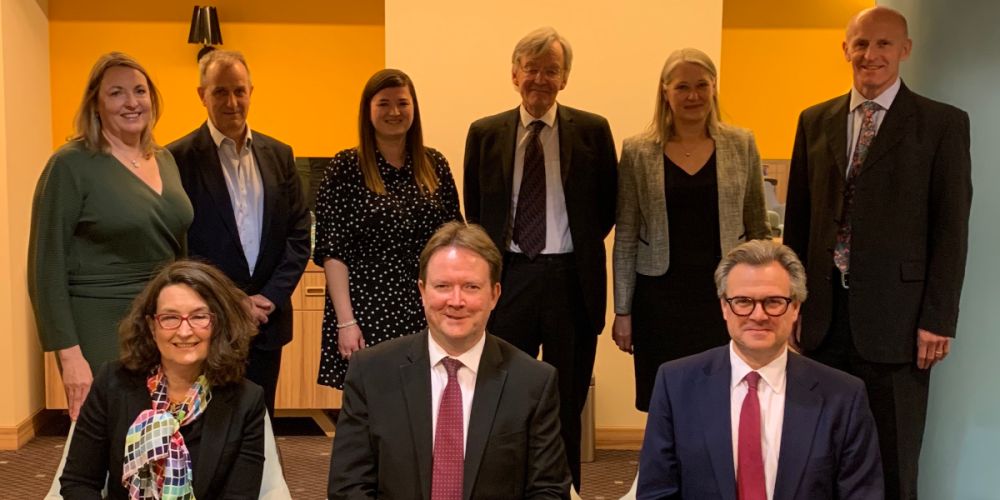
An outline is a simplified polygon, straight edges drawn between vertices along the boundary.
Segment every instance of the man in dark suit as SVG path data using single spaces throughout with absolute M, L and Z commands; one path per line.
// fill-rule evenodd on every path
M 662 365 L 658 372 L 640 458 L 637 495 L 641 499 L 670 499 L 674 498 L 764 500 L 883 499 L 883 481 L 875 428 L 863 383 L 859 379 L 789 351 L 788 341 L 806 293 L 805 269 L 790 248 L 757 239 L 734 248 L 721 262 L 714 275 L 721 306 L 732 343 Z
M 490 331 L 534 357 L 542 346 L 544 360 L 559 371 L 562 430 L 575 487 L 580 487 L 580 414 L 586 401 L 596 350 L 596 340 L 605 323 L 606 293 L 606 262 L 604 240 L 615 222 L 616 151 L 608 123 L 604 117 L 556 104 L 557 93 L 565 87 L 572 64 L 572 51 L 568 42 L 551 28 L 542 28 L 526 35 L 513 50 L 512 80 L 523 98 L 520 107 L 476 121 L 469 128 L 464 162 L 464 204 L 468 221 L 481 224 L 504 254 L 503 295 L 490 322 Z
M 199 61 L 200 79 L 198 93 L 208 112 L 208 119 L 201 127 L 167 146 L 177 162 L 183 185 L 194 207 L 195 217 L 188 233 L 189 256 L 203 259 L 216 266 L 250 296 L 248 305 L 260 326 L 260 334 L 254 339 L 249 356 L 246 377 L 264 388 L 267 408 L 273 417 L 282 346 L 291 341 L 293 312 L 290 298 L 306 266 L 310 254 L 309 216 L 296 170 L 292 150 L 289 146 L 259 132 L 251 132 L 246 122 L 253 88 L 245 58 L 238 52 L 212 51 Z
M 843 51 L 853 70 L 853 87 L 850 93 L 806 109 L 800 116 L 791 163 L 784 241 L 797 252 L 808 270 L 811 300 L 804 306 L 799 342 L 806 355 L 860 377 L 866 384 L 879 432 L 888 499 L 917 498 L 917 472 L 926 413 L 930 368 L 947 356 L 955 333 L 967 251 L 968 221 L 972 197 L 969 122 L 966 112 L 915 94 L 899 78 L 899 64 L 909 56 L 911 45 L 904 16 L 890 9 L 878 7 L 860 12 L 848 25 Z
M 481 228 L 452 221 L 438 230 L 424 247 L 419 260 L 419 287 L 428 323 L 427 331 L 389 341 L 355 353 L 348 370 L 331 460 L 327 497 L 334 499 L 378 498 L 387 499 L 464 499 L 569 498 L 570 480 L 559 430 L 556 372 L 553 368 L 530 357 L 504 341 L 485 333 L 486 321 L 500 296 L 501 254 Z

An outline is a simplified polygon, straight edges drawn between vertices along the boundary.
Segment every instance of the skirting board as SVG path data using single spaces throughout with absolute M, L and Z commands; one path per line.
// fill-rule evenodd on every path
M 611 428 L 595 428 L 595 447 L 601 449 L 640 450 L 645 430 L 641 428 L 622 428 L 615 427 Z
M 8 451 L 20 449 L 34 438 L 38 429 L 39 429 L 51 418 L 50 414 L 43 410 L 38 410 L 35 414 L 27 418 L 16 426 L 0 426 L 0 450 Z

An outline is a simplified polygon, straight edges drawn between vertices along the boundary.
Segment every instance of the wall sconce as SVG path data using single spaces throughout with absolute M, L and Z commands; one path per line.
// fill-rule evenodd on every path
M 205 7 L 194 6 L 191 23 L 188 41 L 189 44 L 202 44 L 203 46 L 199 51 L 197 56 L 198 60 L 207 53 L 214 49 L 213 45 L 220 45 L 223 43 L 216 6 L 203 6 Z

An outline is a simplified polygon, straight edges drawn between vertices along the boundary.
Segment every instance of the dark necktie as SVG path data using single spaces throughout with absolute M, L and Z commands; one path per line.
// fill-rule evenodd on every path
M 522 179 L 520 185 L 514 221 L 513 240 L 524 254 L 533 260 L 544 249 L 546 236 L 546 197 L 545 158 L 539 134 L 545 123 L 537 119 L 529 125 L 530 129 L 525 150 Z
M 844 274 L 848 273 L 850 265 L 851 227 L 850 219 L 856 182 L 855 181 L 867 156 L 869 148 L 876 134 L 874 115 L 882 107 L 873 101 L 866 101 L 861 106 L 864 115 L 857 143 L 854 150 L 846 178 L 844 195 L 843 210 L 837 234 L 837 242 L 834 251 L 834 262 L 837 268 Z
M 463 493 L 464 455 L 464 429 L 462 395 L 457 373 L 462 363 L 455 359 L 446 357 L 441 360 L 448 374 L 448 380 L 441 398 L 435 432 L 435 437 L 432 461 L 432 481 L 431 500 L 461 500 Z
M 748 388 L 740 414 L 738 433 L 738 455 L 737 478 L 738 500 L 766 500 L 766 494 L 765 477 L 761 444 L 761 421 L 760 406 L 758 398 L 758 383 L 760 379 L 759 373 L 751 371 L 745 377 Z

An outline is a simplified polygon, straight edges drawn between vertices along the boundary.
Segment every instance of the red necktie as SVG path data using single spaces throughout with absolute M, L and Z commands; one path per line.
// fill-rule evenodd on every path
M 761 422 L 760 407 L 757 391 L 760 374 L 751 370 L 745 377 L 748 386 L 748 390 L 743 402 L 740 417 L 738 433 L 738 457 L 737 478 L 738 500 L 766 500 L 766 491 L 763 458 L 761 446 Z
M 461 362 L 452 358 L 446 357 L 441 360 L 448 374 L 448 380 L 441 397 L 435 432 L 433 455 L 431 500 L 461 500 L 463 492 L 464 456 L 464 429 L 462 395 L 457 375 L 458 369 L 463 366 Z
M 850 264 L 851 229 L 850 218 L 857 177 L 866 158 L 871 144 L 877 132 L 875 125 L 874 114 L 882 108 L 877 102 L 867 101 L 860 106 L 864 114 L 858 138 L 846 178 L 843 208 L 840 224 L 838 228 L 836 245 L 834 251 L 834 263 L 841 273 L 848 273 Z
M 544 249 L 546 236 L 546 186 L 544 153 L 539 134 L 545 123 L 539 119 L 531 123 L 524 156 L 522 176 L 518 194 L 512 239 L 526 256 L 533 259 Z

